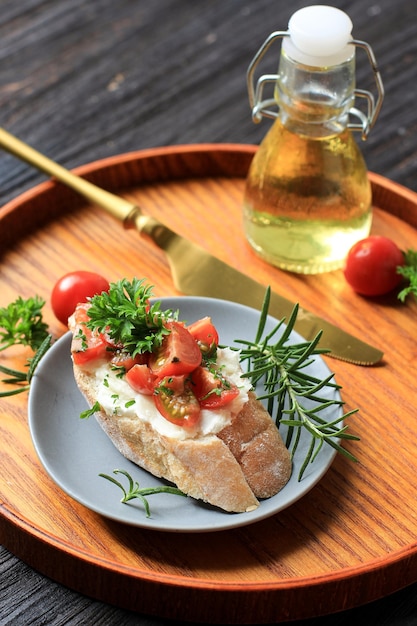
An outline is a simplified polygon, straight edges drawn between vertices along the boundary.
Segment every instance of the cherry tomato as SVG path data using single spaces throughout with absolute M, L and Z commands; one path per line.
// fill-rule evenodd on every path
M 69 317 L 75 310 L 78 303 L 86 302 L 88 298 L 109 289 L 109 284 L 107 280 L 98 274 L 87 271 L 75 271 L 62 276 L 56 283 L 52 291 L 51 298 L 51 305 L 54 313 L 58 320 L 67 325 Z
M 160 347 L 150 355 L 149 365 L 153 372 L 158 378 L 162 378 L 166 376 L 176 376 L 189 373 L 201 364 L 202 357 L 200 349 L 197 343 L 185 327 L 179 322 L 173 321 L 167 322 L 166 326 L 170 332 L 164 338 Z
M 167 376 L 160 380 L 154 391 L 154 396 L 155 406 L 164 418 L 173 423 L 185 427 L 189 427 L 193 426 L 198 422 L 200 415 L 200 405 L 189 384 L 185 374 L 180 376 Z
M 126 372 L 126 379 L 129 385 L 137 392 L 146 395 L 153 395 L 156 377 L 152 372 L 148 365 L 144 363 L 145 364 L 136 364 Z
M 105 334 L 93 331 L 85 325 L 89 318 L 88 313 L 89 304 L 85 303 L 78 305 L 71 319 L 71 329 L 73 333 L 71 348 L 72 357 L 75 364 L 81 367 L 85 367 L 90 364 L 107 361 L 111 358 L 111 350 Z
M 403 253 L 393 241 L 383 236 L 370 236 L 354 244 L 348 254 L 344 271 L 346 280 L 356 292 L 366 296 L 374 296 L 386 294 L 400 284 L 402 277 L 397 272 L 397 267 L 403 265 L 405 261 Z
M 206 368 L 200 366 L 193 371 L 190 376 L 193 390 L 202 408 L 215 409 L 222 407 L 226 405 L 239 395 L 239 391 L 236 385 L 230 383 L 223 377 L 214 373 Z
M 192 335 L 199 346 L 203 355 L 210 355 L 214 353 L 219 343 L 219 339 L 217 331 L 210 317 L 205 317 L 187 326 L 187 329 Z

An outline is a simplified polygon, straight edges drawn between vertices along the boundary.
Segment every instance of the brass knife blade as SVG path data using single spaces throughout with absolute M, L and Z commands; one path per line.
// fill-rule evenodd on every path
M 179 290 L 188 295 L 211 297 L 234 301 L 257 309 L 261 308 L 267 287 L 258 282 L 215 257 L 199 246 L 172 231 L 158 222 L 154 221 L 147 233 L 157 245 L 164 250 L 169 261 L 174 283 Z M 305 309 L 300 307 L 294 328 L 307 340 L 312 340 L 320 330 L 324 331 L 319 346 L 331 350 L 328 356 L 360 365 L 369 366 L 378 363 L 383 357 L 382 351 L 355 337 Z M 271 292 L 269 313 L 278 319 L 289 318 L 295 304 L 276 292 Z M 144 232 L 143 223 L 137 225 L 139 231 Z M 142 222 L 145 216 L 139 216 L 136 221 Z

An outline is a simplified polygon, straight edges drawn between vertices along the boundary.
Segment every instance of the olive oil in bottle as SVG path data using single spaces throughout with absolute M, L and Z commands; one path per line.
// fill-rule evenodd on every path
M 244 200 L 243 217 L 246 236 L 256 253 L 272 264 L 288 271 L 311 274 L 333 270 L 341 267 L 348 252 L 352 245 L 369 234 L 372 219 L 371 190 L 363 157 L 349 127 L 349 117 L 355 97 L 355 48 L 350 39 L 351 22 L 343 12 L 328 6 L 303 8 L 292 16 L 289 25 L 289 35 L 283 39 L 279 70 L 276 82 L 274 99 L 279 108 L 279 113 L 254 157 L 247 177 Z M 331 45 L 325 43 L 331 35 Z
M 371 191 L 363 158 L 350 132 L 346 130 L 341 134 L 323 138 L 307 138 L 289 130 L 277 119 L 261 150 L 255 156 L 246 185 L 244 212 L 246 235 L 254 250 L 267 261 L 286 270 L 303 273 L 316 273 L 339 268 L 352 245 L 369 234 L 371 223 Z M 274 158 L 275 151 L 281 153 L 281 158 Z

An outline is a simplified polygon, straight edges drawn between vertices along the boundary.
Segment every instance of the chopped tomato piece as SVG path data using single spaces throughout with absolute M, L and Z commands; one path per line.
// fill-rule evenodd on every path
M 193 426 L 198 422 L 200 415 L 200 405 L 191 388 L 185 375 L 179 376 L 168 376 L 160 380 L 154 391 L 154 398 L 156 407 L 165 419 L 177 425 L 184 427 L 189 427 Z
M 129 385 L 137 392 L 147 395 L 153 395 L 156 376 L 152 372 L 148 365 L 145 363 L 143 364 L 136 364 L 126 372 L 126 379 Z
M 77 365 L 82 366 L 94 362 L 104 361 L 108 359 L 107 345 L 99 335 L 89 337 L 86 348 L 77 349 L 78 338 L 76 337 L 73 343 L 75 346 L 72 351 L 73 362 Z M 84 340 L 82 340 L 80 344 L 84 344 Z
M 202 408 L 215 409 L 220 408 L 226 405 L 239 395 L 239 391 L 236 385 L 232 384 L 219 373 L 200 366 L 191 374 L 191 383 L 195 394 Z
M 205 356 L 213 354 L 218 346 L 219 340 L 217 331 L 210 317 L 207 316 L 187 326 L 187 329 L 194 338 L 199 346 L 201 351 Z
M 133 357 L 130 353 L 126 352 L 122 349 L 117 349 L 112 352 L 111 360 L 112 366 L 119 368 L 123 368 L 127 372 L 131 369 L 137 364 L 147 364 L 149 354 L 140 354 Z
M 159 379 L 168 376 L 177 376 L 189 373 L 201 364 L 202 357 L 200 348 L 188 330 L 179 322 L 174 321 L 165 323 L 167 328 L 170 332 L 164 338 L 160 347 L 150 355 L 149 365 L 153 372 Z
M 109 360 L 111 355 L 111 351 L 109 351 L 109 344 L 104 334 L 89 329 L 86 324 L 89 319 L 88 312 L 89 304 L 81 304 L 77 306 L 69 325 L 72 326 L 73 334 L 71 349 L 73 360 L 76 365 L 83 366 L 95 362 Z
M 73 314 L 73 325 L 77 324 L 81 324 L 85 323 L 90 319 L 88 313 L 88 309 L 90 308 L 90 304 L 88 303 L 81 303 L 77 305 L 75 310 Z

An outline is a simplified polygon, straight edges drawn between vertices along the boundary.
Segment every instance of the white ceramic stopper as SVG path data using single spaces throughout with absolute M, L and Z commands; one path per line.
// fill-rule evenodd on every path
M 339 64 L 351 58 L 355 52 L 354 46 L 349 45 L 353 25 L 348 15 L 341 10 L 331 6 L 321 5 L 313 5 L 301 9 L 294 13 L 288 22 L 288 32 L 290 36 L 284 38 L 283 45 L 285 50 L 293 60 L 307 65 L 320 66 L 330 66 Z

